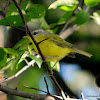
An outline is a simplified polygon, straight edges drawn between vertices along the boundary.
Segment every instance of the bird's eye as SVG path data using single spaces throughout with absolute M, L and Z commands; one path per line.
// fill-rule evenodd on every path
M 34 36 L 35 35 L 39 32 L 34 32 Z

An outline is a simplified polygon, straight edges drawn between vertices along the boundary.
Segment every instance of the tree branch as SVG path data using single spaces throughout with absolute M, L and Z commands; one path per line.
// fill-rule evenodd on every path
M 22 13 L 20 6 L 17 4 L 16 0 L 12 0 L 17 8 L 19 12 L 20 15 L 23 22 L 25 26 L 26 29 L 26 32 L 28 32 L 27 34 L 31 37 L 36 47 L 37 47 L 38 53 L 39 53 L 44 63 L 44 67 L 45 67 L 50 75 L 50 76 L 54 83 L 55 83 L 56 86 L 56 85 L 60 93 L 62 94 L 62 92 L 64 93 L 62 89 L 56 80 L 55 77 L 53 76 L 53 73 L 52 70 L 49 67 L 45 59 L 44 55 L 42 53 L 39 47 L 38 44 L 32 35 L 26 23 L 25 19 Z M 62 92 L 61 91 L 62 91 Z
M 32 99 L 37 100 L 63 100 L 63 98 L 61 96 L 53 95 L 47 95 L 39 94 L 24 92 L 19 90 L 8 88 L 10 87 L 4 86 L 0 84 L 0 91 L 1 91 L 9 95 L 19 96 L 20 97 Z M 83 92 L 81 92 L 82 94 L 82 99 L 68 98 L 64 99 L 66 100 L 87 100 L 85 99 L 84 98 Z
M 0 91 L 3 91 L 5 93 L 10 95 L 19 96 L 24 98 L 34 99 L 34 100 L 61 100 L 55 97 L 53 97 L 48 95 L 43 95 L 43 94 L 34 94 L 34 93 L 28 93 L 28 92 L 19 91 L 20 90 L 12 89 L 6 86 L 0 85 Z M 49 99 L 49 98 L 52 98 L 52 99 Z M 47 99 L 48 98 L 48 99 Z

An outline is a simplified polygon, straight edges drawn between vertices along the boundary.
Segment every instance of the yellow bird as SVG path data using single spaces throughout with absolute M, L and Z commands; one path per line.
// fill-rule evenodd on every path
M 32 32 L 33 35 L 38 44 L 39 47 L 46 60 L 47 61 L 49 62 L 54 61 L 58 61 L 65 57 L 66 56 L 75 57 L 74 54 L 74 53 L 78 53 L 89 57 L 93 56 L 91 54 L 84 51 L 78 49 L 73 45 L 68 42 L 67 42 L 59 37 L 58 35 L 44 31 L 45 30 L 36 30 Z M 36 52 L 38 53 L 36 54 L 39 54 L 37 48 L 32 40 L 30 36 L 25 36 L 25 38 L 28 38 L 32 43 Z

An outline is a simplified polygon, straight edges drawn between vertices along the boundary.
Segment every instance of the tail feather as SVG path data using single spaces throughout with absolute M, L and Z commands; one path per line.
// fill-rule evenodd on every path
M 77 53 L 81 54 L 90 58 L 90 57 L 93 55 L 89 53 L 81 50 L 75 49 L 74 52 Z

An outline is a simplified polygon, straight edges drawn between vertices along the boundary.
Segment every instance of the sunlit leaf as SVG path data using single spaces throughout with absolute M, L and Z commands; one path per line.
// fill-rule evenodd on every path
M 8 58 L 5 66 L 4 65 L 0 71 L 2 71 L 6 70 L 10 67 L 11 67 L 13 62 L 15 58 Z
M 100 0 L 84 0 L 84 3 L 88 6 L 93 7 L 99 4 Z
M 77 5 L 78 4 L 78 0 L 58 0 L 54 2 L 49 6 L 48 10 L 49 9 L 55 9 L 60 6 L 70 6 Z
M 59 8 L 65 11 L 74 11 L 76 9 L 77 5 L 72 5 L 74 6 L 59 6 Z
M 28 57 L 28 55 L 26 52 L 22 54 L 20 60 L 19 59 L 18 64 L 22 62 L 24 60 L 26 59 L 24 58 Z
M 42 60 L 33 55 L 29 55 L 30 58 L 34 60 L 35 60 L 35 61 L 39 68 L 41 68 L 42 62 Z

